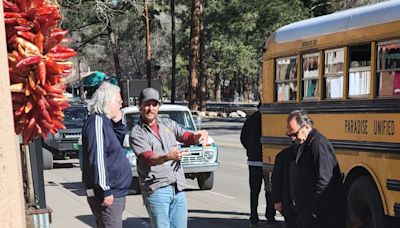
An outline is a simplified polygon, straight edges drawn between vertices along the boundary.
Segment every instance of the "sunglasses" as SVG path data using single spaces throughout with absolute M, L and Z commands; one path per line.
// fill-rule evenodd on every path
M 292 133 L 286 132 L 286 135 L 291 138 L 295 137 L 296 138 L 297 138 L 300 131 L 304 126 L 302 126 L 294 133 Z

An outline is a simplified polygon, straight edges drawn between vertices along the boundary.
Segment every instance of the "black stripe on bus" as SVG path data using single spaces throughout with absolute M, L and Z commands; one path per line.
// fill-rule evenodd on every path
M 400 180 L 391 179 L 387 179 L 386 184 L 388 190 L 395 191 L 400 191 Z
M 400 103 L 398 99 L 376 99 L 372 100 L 341 100 L 333 101 L 325 100 L 327 101 L 303 102 L 295 102 L 281 103 L 263 104 L 260 108 L 260 112 L 263 114 L 287 114 L 294 110 L 303 109 L 310 113 L 344 113 L 367 112 L 377 112 L 392 113 L 396 113 L 400 112 Z
M 337 140 L 330 140 L 335 149 L 347 149 L 365 151 L 371 151 L 385 153 L 399 153 L 400 149 L 400 143 L 393 143 L 377 142 L 359 141 Z M 281 145 L 288 146 L 291 144 L 291 140 L 287 137 L 274 137 L 268 136 L 270 137 L 263 136 L 260 140 L 262 144 L 266 144 Z
M 395 203 L 394 206 L 395 217 L 400 218 L 400 204 L 399 203 Z

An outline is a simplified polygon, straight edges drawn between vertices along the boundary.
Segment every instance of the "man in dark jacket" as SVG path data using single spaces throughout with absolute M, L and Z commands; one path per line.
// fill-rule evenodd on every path
M 329 140 L 313 128 L 313 122 L 303 110 L 297 110 L 290 113 L 287 120 L 287 135 L 301 145 L 296 157 L 296 163 L 297 167 L 296 172 L 295 197 L 295 205 L 298 212 L 297 225 L 302 228 L 340 228 L 344 227 L 344 196 L 343 192 L 342 178 L 335 152 Z
M 262 146 L 260 141 L 261 135 L 261 114 L 258 110 L 246 119 L 242 129 L 240 138 L 242 144 L 246 150 L 248 159 L 249 172 L 250 198 L 250 207 L 251 211 L 250 220 L 251 225 L 257 225 L 259 219 L 257 211 L 258 203 L 258 197 L 261 189 L 262 181 L 264 178 L 265 190 L 265 195 L 267 203 L 265 215 L 267 220 L 267 224 L 275 224 L 275 210 L 274 210 L 271 198 L 271 189 L 269 177 L 269 172 L 263 169 L 262 156 Z M 258 109 L 260 105 L 259 103 Z
M 86 188 L 87 200 L 96 219 L 97 228 L 122 228 L 122 214 L 125 207 L 125 197 L 128 193 L 130 185 L 132 179 L 131 166 L 122 149 L 122 145 L 125 135 L 125 125 L 121 122 L 122 116 L 120 109 L 122 102 L 120 94 L 120 88 L 107 82 L 103 82 L 94 94 L 92 100 L 88 101 L 89 106 L 89 110 L 91 114 L 84 124 L 82 131 L 82 142 L 83 146 L 82 165 L 82 176 L 83 182 Z
M 277 154 L 271 178 L 272 190 L 272 200 L 274 204 L 274 208 L 280 212 L 284 216 L 285 220 L 286 228 L 296 228 L 297 211 L 296 213 L 293 203 L 294 197 L 295 173 L 296 165 L 295 161 L 299 145 L 293 143 L 290 147 L 284 149 Z

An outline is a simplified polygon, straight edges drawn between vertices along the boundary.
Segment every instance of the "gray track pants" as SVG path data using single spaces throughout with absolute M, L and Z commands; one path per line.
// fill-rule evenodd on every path
M 124 197 L 114 198 L 113 204 L 108 207 L 101 206 L 102 200 L 96 197 L 87 197 L 87 200 L 89 204 L 93 214 L 95 216 L 97 228 L 122 228 L 122 214 L 125 208 L 126 198 Z

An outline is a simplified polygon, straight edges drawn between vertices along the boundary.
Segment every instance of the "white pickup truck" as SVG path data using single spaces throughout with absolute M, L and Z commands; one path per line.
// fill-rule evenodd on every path
M 214 172 L 219 168 L 218 155 L 218 148 L 211 137 L 209 137 L 209 143 L 204 147 L 201 145 L 195 145 L 186 147 L 180 143 L 180 147 L 188 149 L 190 154 L 183 157 L 181 161 L 186 178 L 192 179 L 196 178 L 200 189 L 204 190 L 208 190 L 212 189 L 214 180 Z M 139 110 L 137 106 L 130 106 L 122 109 L 123 116 L 123 120 L 127 127 L 127 134 L 124 143 L 124 149 L 126 154 L 132 165 L 132 169 L 133 179 L 131 187 L 131 191 L 134 195 L 140 193 L 136 163 L 136 157 L 129 146 L 129 134 L 131 129 L 137 122 L 139 120 L 140 114 Z M 191 131 L 196 131 L 197 128 L 190 111 L 187 107 L 179 105 L 164 104 L 160 106 L 158 117 L 164 118 L 169 118 L 175 121 L 185 129 Z M 200 126 L 200 119 L 198 123 Z

